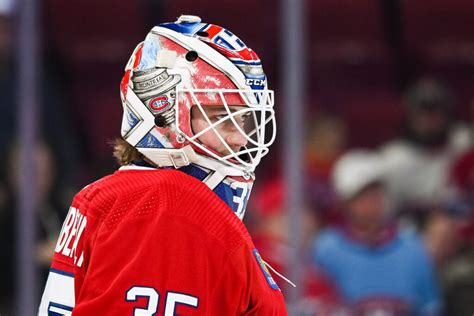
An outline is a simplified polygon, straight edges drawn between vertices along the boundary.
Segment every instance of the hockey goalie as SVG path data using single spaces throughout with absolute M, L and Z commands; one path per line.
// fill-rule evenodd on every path
M 39 310 L 39 315 L 254 315 L 287 315 L 282 293 L 256 249 L 242 221 L 255 177 L 254 170 L 275 139 L 274 99 L 258 56 L 230 31 L 216 25 L 204 23 L 197 16 L 181 16 L 176 22 L 160 24 L 152 29 L 143 42 L 136 47 L 126 67 L 120 88 L 123 110 L 121 137 L 116 140 L 114 154 L 121 166 L 116 172 L 85 187 L 74 198 L 58 239 L 53 260 Z

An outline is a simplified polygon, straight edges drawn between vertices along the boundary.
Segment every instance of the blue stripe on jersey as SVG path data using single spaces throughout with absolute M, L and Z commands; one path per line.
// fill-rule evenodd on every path
M 59 316 L 70 315 L 73 309 L 74 308 L 66 305 L 50 302 L 48 308 L 48 316 Z
M 189 165 L 181 168 L 179 170 L 201 181 L 202 181 L 207 177 L 209 173 L 192 164 Z
M 52 302 L 51 301 L 49 306 L 56 307 L 64 310 L 71 311 L 73 310 L 73 307 L 72 307 L 65 305 Z
M 49 269 L 50 272 L 66 276 L 70 277 L 74 277 L 74 273 L 72 273 L 56 269 L 52 268 Z

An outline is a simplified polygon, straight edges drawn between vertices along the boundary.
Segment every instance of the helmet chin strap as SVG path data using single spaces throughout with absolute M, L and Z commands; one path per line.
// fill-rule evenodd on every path
M 199 158 L 198 156 L 190 145 L 184 147 L 179 149 L 155 148 L 137 148 L 143 155 L 149 159 L 158 167 L 173 167 L 177 169 L 188 165 L 192 163 Z
M 202 181 L 212 190 L 228 176 L 239 177 L 243 177 L 246 179 L 254 178 L 254 174 L 243 171 L 223 164 L 213 159 L 197 154 L 191 146 L 192 145 L 188 145 L 179 149 L 168 149 L 162 148 L 158 149 L 154 148 L 137 148 L 141 153 L 159 167 L 173 167 L 177 169 L 189 165 L 193 163 L 197 165 L 213 171 L 214 171 L 211 175 Z

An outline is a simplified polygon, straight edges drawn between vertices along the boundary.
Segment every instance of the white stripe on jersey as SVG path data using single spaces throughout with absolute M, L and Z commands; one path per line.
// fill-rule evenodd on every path
M 71 315 L 73 307 L 75 306 L 74 281 L 73 275 L 55 269 L 51 269 L 48 278 L 41 302 L 38 314 L 40 316 L 48 316 L 51 311 L 62 315 Z

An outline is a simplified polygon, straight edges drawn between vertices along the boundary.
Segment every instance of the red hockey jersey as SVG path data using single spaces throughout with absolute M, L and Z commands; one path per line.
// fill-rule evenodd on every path
M 64 224 L 57 243 L 51 268 L 39 311 L 40 315 L 164 315 L 287 315 L 282 293 L 266 268 L 245 227 L 225 203 L 204 184 L 191 176 L 176 170 L 147 169 L 143 170 L 121 170 L 86 187 L 76 195 Z

